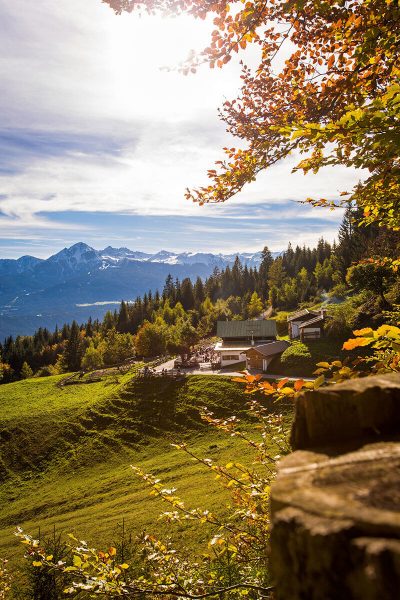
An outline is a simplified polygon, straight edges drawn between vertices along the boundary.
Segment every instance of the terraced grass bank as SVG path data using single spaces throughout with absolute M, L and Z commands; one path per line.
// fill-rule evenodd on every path
M 139 533 L 145 529 L 162 535 L 170 532 L 170 528 L 156 519 L 162 508 L 161 502 L 150 497 L 142 482 L 136 479 L 129 466 L 132 462 L 158 475 L 168 485 L 176 486 L 189 505 L 218 509 L 226 503 L 227 493 L 200 466 L 190 461 L 185 454 L 170 445 L 171 441 L 186 441 L 199 454 L 223 463 L 233 459 L 242 461 L 250 460 L 250 451 L 238 441 L 202 423 L 199 416 L 199 407 L 206 406 L 218 416 L 245 415 L 245 406 L 248 398 L 240 385 L 222 377 L 193 376 L 181 381 L 167 379 L 139 380 L 130 373 L 117 380 L 113 377 L 88 385 L 58 387 L 59 377 L 32 379 L 0 387 L 0 438 L 1 442 L 0 483 L 0 557 L 21 554 L 12 533 L 16 524 L 35 534 L 40 526 L 42 534 L 50 533 L 54 525 L 59 531 L 74 532 L 96 544 L 111 543 L 123 518 L 128 532 Z M 192 529 L 183 542 L 196 544 L 205 533 Z

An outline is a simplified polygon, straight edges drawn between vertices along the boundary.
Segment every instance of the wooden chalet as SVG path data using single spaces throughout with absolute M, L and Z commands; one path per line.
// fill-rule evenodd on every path
M 278 340 L 264 344 L 261 344 L 250 348 L 246 353 L 247 360 L 246 365 L 248 369 L 260 370 L 261 371 L 266 372 L 271 362 L 287 348 L 290 344 L 288 341 Z
M 324 310 L 315 311 L 315 310 L 304 309 L 291 314 L 287 317 L 288 323 L 289 339 L 299 339 L 303 340 L 310 339 L 319 339 L 323 334 L 323 328 L 326 317 L 326 311 Z
M 219 354 L 221 363 L 221 367 L 225 367 L 245 362 L 246 368 L 266 371 L 268 366 L 274 357 L 282 353 L 289 343 L 276 340 L 277 332 L 275 320 L 248 320 L 244 321 L 217 321 L 217 335 L 223 340 L 215 345 L 215 352 Z

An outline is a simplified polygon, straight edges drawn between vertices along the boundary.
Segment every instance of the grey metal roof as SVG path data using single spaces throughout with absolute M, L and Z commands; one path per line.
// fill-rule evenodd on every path
M 277 335 L 276 322 L 275 320 L 248 320 L 244 321 L 217 321 L 217 336 L 223 338 L 246 338 L 251 339 L 252 336 L 257 337 L 274 337 Z
M 299 329 L 307 328 L 308 327 L 314 324 L 316 324 L 320 322 L 324 322 L 325 318 L 323 314 L 321 314 L 299 325 Z
M 290 346 L 290 343 L 284 340 L 275 341 L 265 344 L 257 345 L 250 348 L 249 350 L 254 350 L 260 353 L 264 356 L 270 356 L 284 352 L 285 349 Z
M 290 321 L 294 321 L 300 318 L 310 316 L 310 318 L 314 317 L 317 313 L 314 311 L 307 309 L 302 309 L 304 310 L 297 311 L 288 315 L 287 320 Z

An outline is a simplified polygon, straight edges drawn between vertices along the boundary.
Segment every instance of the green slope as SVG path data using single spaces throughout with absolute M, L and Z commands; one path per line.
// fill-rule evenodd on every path
M 132 463 L 156 474 L 168 485 L 177 487 L 189 505 L 219 509 L 227 502 L 227 492 L 185 454 L 171 446 L 171 441 L 186 441 L 199 454 L 223 463 L 233 459 L 251 461 L 251 452 L 238 441 L 203 424 L 199 418 L 199 407 L 206 406 L 218 416 L 244 415 L 247 398 L 241 386 L 223 377 L 193 376 L 181 381 L 167 379 L 139 380 L 132 373 L 124 376 L 117 383 L 114 377 L 88 385 L 57 387 L 59 377 L 32 379 L 0 387 L 0 416 L 1 462 L 0 485 L 0 555 L 13 556 L 17 549 L 12 533 L 17 524 L 36 534 L 40 526 L 42 533 L 50 532 L 55 524 L 58 530 L 74 532 L 96 544 L 109 543 L 123 517 L 129 531 L 136 533 L 146 530 L 166 535 L 171 529 L 156 519 L 164 505 L 149 495 L 142 482 L 136 478 L 128 465 Z M 193 544 L 206 536 L 205 531 L 189 530 L 189 534 L 182 543 Z

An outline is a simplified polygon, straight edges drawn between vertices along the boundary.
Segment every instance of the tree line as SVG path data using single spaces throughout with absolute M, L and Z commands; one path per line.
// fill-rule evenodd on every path
M 166 354 L 185 354 L 198 341 L 215 334 L 217 320 L 245 319 L 258 317 L 268 306 L 275 310 L 293 310 L 307 303 L 317 302 L 327 295 L 344 298 L 351 288 L 356 291 L 366 290 L 379 296 L 386 303 L 385 293 L 394 280 L 394 275 L 386 265 L 362 261 L 372 256 L 395 258 L 398 254 L 400 234 L 372 225 L 360 225 L 359 211 L 349 205 L 338 232 L 338 241 L 332 244 L 321 238 L 314 248 L 290 245 L 275 259 L 266 245 L 259 269 L 243 266 L 237 257 L 234 264 L 221 270 L 216 268 L 206 280 L 185 278 L 181 281 L 169 275 L 162 290 L 148 293 L 131 303 L 122 301 L 118 311 L 107 311 L 102 321 L 90 319 L 79 326 L 76 320 L 52 331 L 40 327 L 32 336 L 7 337 L 0 346 L 2 382 L 7 382 L 37 374 L 47 375 L 84 369 L 89 370 L 115 365 L 135 356 L 149 357 Z

